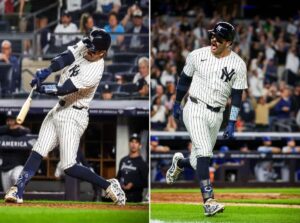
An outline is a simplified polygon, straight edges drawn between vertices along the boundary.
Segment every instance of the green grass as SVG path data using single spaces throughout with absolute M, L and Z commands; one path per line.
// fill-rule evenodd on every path
M 101 209 L 101 206 L 99 204 L 99 210 L 95 209 L 65 208 L 32 207 L 26 207 L 24 202 L 24 205 L 8 206 L 0 206 L 0 222 L 7 223 L 86 223 L 84 222 L 91 223 L 107 222 L 112 223 L 137 223 L 148 222 L 148 217 L 149 215 L 147 210 L 107 210 Z M 45 201 L 34 201 L 34 203 L 45 203 Z M 57 201 L 52 203 L 61 203 Z M 73 202 L 76 203 L 84 203 L 82 202 Z M 48 200 L 47 203 L 51 203 Z M 62 202 L 67 203 L 69 202 Z
M 291 194 L 300 194 L 300 188 L 217 188 L 213 190 L 216 192 L 214 193 L 272 193 Z M 199 192 L 199 189 L 189 189 L 179 188 L 177 189 L 151 189 L 151 193 L 156 193 L 165 192 L 174 193 L 178 192 L 182 193 Z
M 205 217 L 203 214 L 203 209 L 201 205 L 175 204 L 151 204 L 151 222 L 156 223 L 172 223 L 213 223 L 261 223 L 259 222 L 268 223 L 299 223 L 300 215 L 300 209 L 278 208 L 247 207 L 226 207 L 224 213 L 216 215 L 212 217 Z
M 230 203 L 249 203 L 256 204 L 254 203 L 261 204 L 279 204 L 296 205 L 300 205 L 300 199 L 295 198 L 281 199 L 246 199 L 242 198 L 244 199 L 229 199 L 231 200 L 225 199 L 220 199 L 221 202 Z M 299 210 L 300 212 L 300 209 Z

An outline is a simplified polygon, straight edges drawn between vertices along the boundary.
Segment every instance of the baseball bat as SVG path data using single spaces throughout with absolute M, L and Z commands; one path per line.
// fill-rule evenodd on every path
M 30 108 L 32 99 L 33 91 L 34 93 L 35 88 L 32 88 L 32 89 L 28 97 L 22 107 L 17 117 L 16 121 L 18 124 L 22 124 L 24 121 Z

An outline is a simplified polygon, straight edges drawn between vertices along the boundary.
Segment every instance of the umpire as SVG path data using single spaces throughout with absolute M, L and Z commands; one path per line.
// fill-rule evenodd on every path
M 119 169 L 117 177 L 121 185 L 121 186 L 125 193 L 127 198 L 127 202 L 141 202 L 143 199 L 143 189 L 148 186 L 148 165 L 143 159 L 140 154 L 141 143 L 138 134 L 134 133 L 130 138 L 129 144 L 130 150 L 129 155 L 122 158 L 119 164 Z

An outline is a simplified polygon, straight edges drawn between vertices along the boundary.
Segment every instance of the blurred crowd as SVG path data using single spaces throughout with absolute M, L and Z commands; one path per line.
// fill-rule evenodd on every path
M 212 12 L 210 18 L 206 14 L 206 10 L 199 5 L 191 10 L 187 10 L 185 14 L 173 16 L 166 3 L 156 11 L 152 19 L 151 74 L 151 124 L 153 130 L 177 131 L 184 130 L 182 125 L 178 125 L 172 116 L 172 109 L 175 98 L 176 83 L 185 63 L 185 59 L 192 50 L 209 45 L 207 30 L 211 29 L 218 21 L 227 21 L 233 24 L 236 30 L 236 36 L 232 49 L 245 60 L 248 70 L 248 90 L 244 92 L 242 105 L 239 119 L 237 123 L 237 131 L 299 131 L 300 123 L 300 73 L 299 60 L 300 10 L 286 21 L 279 17 L 263 19 L 258 16 L 248 19 L 243 19 L 240 14 L 237 18 L 238 9 L 234 6 L 230 11 L 226 5 Z M 226 121 L 228 115 L 225 111 L 224 120 Z M 161 15 L 163 11 L 169 16 Z

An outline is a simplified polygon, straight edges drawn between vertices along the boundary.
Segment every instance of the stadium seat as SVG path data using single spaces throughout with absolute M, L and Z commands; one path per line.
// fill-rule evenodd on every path
M 132 67 L 132 64 L 125 63 L 121 63 L 119 64 L 115 64 L 107 65 L 105 71 L 108 72 L 109 72 L 114 74 L 118 72 L 127 72 L 131 71 Z
M 132 82 L 134 77 L 136 73 L 128 72 L 119 72 L 115 73 L 115 76 L 122 76 L 125 81 L 128 82 Z
M 119 84 L 114 82 L 108 81 L 103 81 L 103 82 L 101 81 L 97 89 L 97 92 L 101 93 L 101 91 L 102 93 L 104 89 L 106 84 L 108 84 L 110 88 L 111 91 L 113 92 L 117 92 L 119 90 L 120 86 Z
M 119 89 L 119 92 L 125 92 L 131 94 L 132 94 L 132 93 L 137 91 L 137 85 L 134 83 L 124 83 L 126 84 L 122 84 Z
M 112 98 L 118 100 L 122 100 L 130 98 L 130 94 L 126 92 L 115 92 L 114 91 L 113 96 Z
M 1 21 L 0 22 L 0 31 L 3 32 L 9 31 L 9 25 L 8 21 L 3 20 Z
M 130 63 L 134 64 L 137 58 L 137 55 L 136 54 L 126 53 L 116 53 L 115 55 L 114 53 L 113 59 L 113 63 Z
M 108 72 L 104 72 L 102 77 L 101 80 L 101 81 L 105 81 L 105 82 L 109 81 L 113 81 L 114 78 L 113 74 Z
M 132 67 L 132 69 L 130 71 L 130 72 L 135 73 L 137 73 L 139 70 L 138 66 L 136 66 Z
M 107 14 L 99 13 L 94 13 L 93 16 L 94 22 L 95 20 L 95 25 L 101 28 L 105 28 L 103 27 L 108 24 L 108 16 Z
M 13 72 L 12 65 L 8 64 L 5 64 L 1 63 L 0 66 L 0 80 L 1 96 L 2 98 L 5 97 L 9 96 L 14 90 L 13 88 L 12 90 L 13 83 L 12 85 L 13 77 Z

